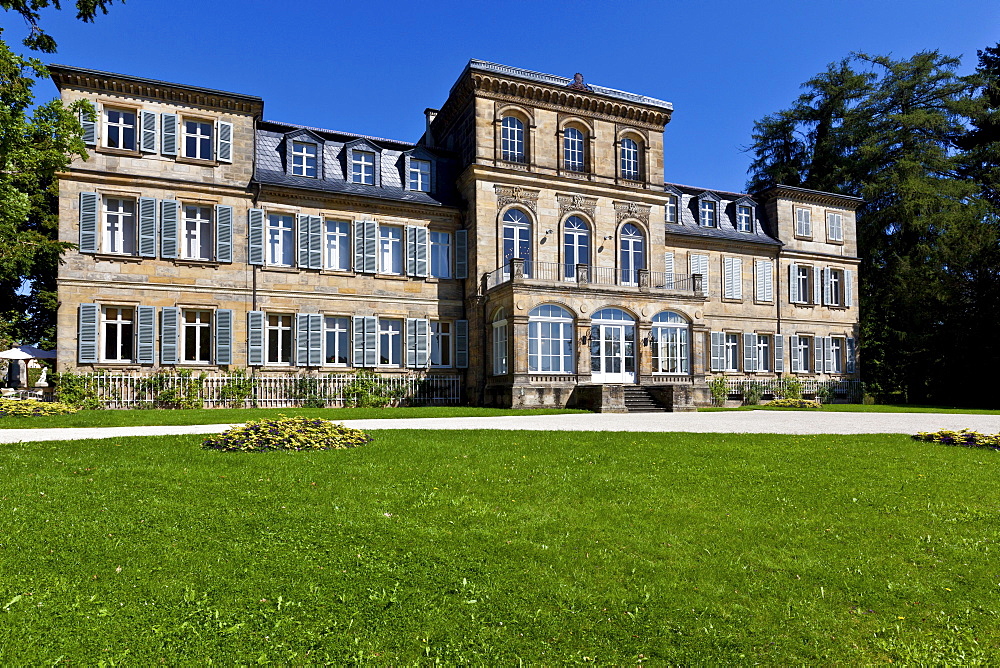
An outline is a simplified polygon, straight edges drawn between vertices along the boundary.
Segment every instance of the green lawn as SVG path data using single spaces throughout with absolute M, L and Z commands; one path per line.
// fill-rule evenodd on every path
M 338 408 L 332 409 L 310 408 L 251 409 L 175 409 L 133 410 L 86 410 L 73 414 L 24 418 L 0 417 L 0 429 L 9 429 L 75 427 L 95 427 L 215 424 L 241 423 L 250 420 L 277 416 L 281 414 L 321 417 L 333 420 L 444 417 L 467 417 L 513 415 L 530 415 L 587 412 L 578 410 L 558 409 L 516 410 L 469 407 L 429 407 L 378 408 Z
M 1000 410 L 994 409 L 981 409 L 912 405 L 879 405 L 857 404 L 824 404 L 820 410 L 834 412 L 866 412 L 889 413 L 933 413 L 956 414 L 1000 414 Z M 756 406 L 743 406 L 731 408 L 715 407 L 709 407 L 699 408 L 699 411 L 713 412 L 718 411 L 777 410 L 785 411 L 790 410 L 804 410 L 792 408 L 770 407 L 766 404 Z
M 994 664 L 1000 657 L 1000 506 L 997 481 L 1000 453 L 914 442 L 905 436 L 826 436 L 382 431 L 363 449 L 308 453 L 227 454 L 199 450 L 200 437 L 184 436 L 0 445 L 0 660 L 5 664 L 168 664 L 264 662 L 400 665 L 433 662 L 495 665 L 584 663 L 715 664 Z

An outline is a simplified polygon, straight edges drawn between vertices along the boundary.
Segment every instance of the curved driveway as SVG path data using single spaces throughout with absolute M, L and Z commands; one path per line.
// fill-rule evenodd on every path
M 345 420 L 348 426 L 372 430 L 389 429 L 479 429 L 512 430 L 738 433 L 817 434 L 913 433 L 924 431 L 967 428 L 986 433 L 1000 433 L 1000 415 L 912 413 L 866 413 L 787 411 L 761 411 L 673 413 L 525 415 L 493 417 Z M 233 425 L 210 425 L 149 426 L 96 428 L 20 429 L 0 429 L 0 443 L 125 437 L 158 435 L 219 433 Z

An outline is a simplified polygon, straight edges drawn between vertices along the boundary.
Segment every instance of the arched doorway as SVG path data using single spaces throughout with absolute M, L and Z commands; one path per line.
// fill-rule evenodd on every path
M 605 308 L 593 314 L 590 341 L 592 382 L 614 384 L 634 384 L 636 380 L 636 326 L 635 319 L 625 311 L 615 308 Z

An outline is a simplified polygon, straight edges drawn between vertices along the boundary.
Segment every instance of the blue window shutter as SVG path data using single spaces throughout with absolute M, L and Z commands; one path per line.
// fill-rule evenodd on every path
M 215 209 L 216 223 L 216 261 L 231 264 L 233 255 L 232 251 L 233 227 L 233 207 L 226 205 L 216 205 Z
M 784 339 L 783 335 L 778 334 L 774 336 L 774 371 L 779 374 L 783 373 L 785 368 L 784 361 Z
M 365 264 L 364 237 L 365 233 L 364 226 L 364 221 L 354 221 L 354 268 L 356 272 L 365 273 Z
M 78 308 L 78 362 L 82 364 L 93 364 L 99 362 L 99 338 L 98 333 L 100 308 L 98 304 L 80 304 Z
M 263 265 L 265 256 L 264 247 L 264 225 L 265 215 L 263 209 L 250 209 L 248 212 L 248 263 L 252 265 Z
M 168 156 L 176 156 L 178 152 L 178 117 L 176 114 L 164 113 L 161 116 L 161 154 Z
M 156 113 L 144 110 L 139 112 L 140 140 L 139 144 L 141 152 L 148 153 L 156 153 L 156 148 L 157 130 Z
M 818 305 L 822 303 L 822 272 L 820 267 L 813 267 L 813 298 L 812 303 Z
M 377 261 L 378 227 L 376 221 L 364 221 L 364 272 L 373 274 L 378 272 Z
M 429 365 L 429 355 L 430 321 L 426 319 L 417 319 L 416 336 L 416 368 L 427 368 Z
M 416 276 L 416 232 L 417 228 L 414 226 L 407 226 L 405 229 L 406 243 L 406 274 L 409 276 Z
M 321 216 L 308 216 L 309 252 L 309 268 L 318 269 L 322 269 L 322 242 L 323 238 Z
M 309 337 L 308 314 L 297 314 L 295 322 L 296 359 L 295 363 L 299 366 L 308 366 L 309 360 Z
M 179 203 L 174 200 L 161 200 L 160 205 L 160 235 L 161 257 L 166 258 L 178 258 L 179 211 Z
M 98 224 L 100 204 L 100 196 L 93 192 L 81 192 L 79 202 L 79 250 L 83 253 L 96 253 L 98 249 Z
M 799 294 L 798 273 L 798 268 L 797 264 L 793 263 L 789 265 L 789 301 L 792 303 L 799 303 L 802 299 Z
M 300 213 L 297 217 L 297 239 L 298 265 L 301 269 L 310 267 L 309 260 L 309 234 L 308 223 L 309 217 Z
M 725 368 L 725 341 L 723 332 L 710 332 L 711 346 L 711 362 L 710 371 L 723 371 Z
M 824 372 L 828 374 L 833 373 L 832 343 L 832 337 L 825 337 L 821 340 L 823 341 L 824 355 Z
M 378 330 L 377 317 L 372 316 L 364 318 L 364 366 L 370 367 L 374 367 L 378 365 Z
M 233 124 L 226 121 L 218 121 L 216 125 L 216 134 L 217 140 L 216 153 L 216 157 L 219 162 L 231 163 L 233 161 L 232 157 L 233 145 Z
M 248 365 L 253 366 L 262 366 L 264 363 L 264 331 L 265 313 L 262 311 L 250 311 L 248 314 L 248 351 L 247 355 Z
M 365 366 L 365 348 L 364 344 L 365 340 L 364 317 L 356 316 L 352 318 L 353 340 L 353 358 L 352 365 L 356 367 L 361 367 Z
M 455 362 L 457 368 L 468 368 L 469 362 L 469 333 L 468 320 L 457 320 L 455 323 Z
M 790 336 L 789 341 L 791 369 L 792 373 L 800 372 L 801 368 L 801 362 L 799 354 L 799 337 L 795 336 Z
M 96 119 L 100 118 L 100 110 L 98 106 L 94 104 L 95 110 L 94 120 L 91 120 L 85 112 L 81 110 L 79 120 L 83 130 L 82 138 L 85 145 L 89 147 L 93 147 L 97 145 L 97 130 L 98 122 Z
M 823 372 L 824 366 L 824 351 L 823 338 L 818 336 L 812 338 L 814 351 L 814 364 L 813 371 L 818 374 Z
M 757 371 L 757 356 L 756 352 L 757 344 L 757 335 L 750 333 L 743 333 L 744 355 L 744 371 L 749 372 L 753 372 Z
M 823 268 L 822 271 L 823 295 L 823 305 L 829 305 L 832 303 L 831 278 L 831 272 L 830 268 Z
M 155 307 L 139 305 L 135 309 L 137 342 L 136 349 L 136 361 L 140 364 L 153 364 L 155 360 Z
M 309 354 L 309 366 L 317 367 L 323 365 L 323 320 L 324 318 L 322 314 L 309 314 L 308 321 L 308 326 L 309 336 L 308 340 Z
M 417 319 L 407 318 L 406 321 L 406 366 L 412 368 L 417 367 Z
M 415 275 L 419 277 L 428 277 L 428 229 L 425 227 L 417 227 L 415 230 Z
M 138 201 L 138 209 L 139 255 L 143 257 L 156 257 L 157 208 L 157 202 L 154 198 L 142 197 Z
M 851 270 L 844 270 L 844 307 L 853 307 L 853 276 L 854 272 Z
M 461 279 L 468 278 L 468 231 L 463 229 L 455 231 L 455 277 Z
M 232 339 L 233 311 L 230 309 L 219 309 L 215 311 L 214 325 L 215 323 L 215 364 L 220 365 L 228 365 L 232 364 Z
M 846 372 L 850 374 L 855 374 L 857 369 L 856 360 L 856 338 L 848 338 L 846 341 L 847 354 L 846 367 Z
M 180 308 L 174 307 L 163 307 L 160 314 L 160 350 L 161 364 L 168 365 L 177 364 L 179 360 Z

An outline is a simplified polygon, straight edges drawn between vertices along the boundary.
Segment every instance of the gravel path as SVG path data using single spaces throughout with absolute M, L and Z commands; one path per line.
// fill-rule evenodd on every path
M 824 413 L 804 411 L 735 411 L 729 412 L 669 413 L 528 415 L 492 417 L 345 420 L 346 425 L 364 429 L 485 429 L 508 430 L 739 433 L 815 434 L 913 433 L 924 431 L 967 428 L 986 433 L 1000 433 L 1000 415 L 909 413 Z M 205 425 L 115 427 L 105 428 L 0 429 L 0 443 L 105 438 L 121 438 L 137 436 L 220 433 L 232 424 Z

